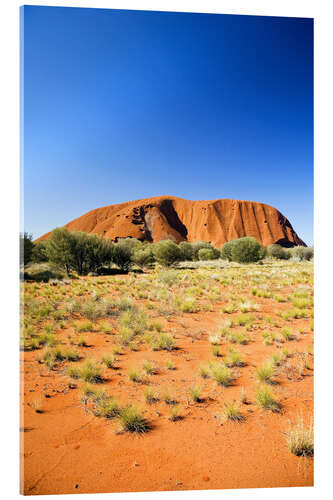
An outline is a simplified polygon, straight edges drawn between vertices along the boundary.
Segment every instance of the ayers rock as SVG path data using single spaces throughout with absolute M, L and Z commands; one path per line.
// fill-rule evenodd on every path
M 275 243 L 288 247 L 305 244 L 298 236 L 287 219 L 276 209 L 268 205 L 258 202 L 223 199 L 204 201 L 192 201 L 171 196 L 161 196 L 137 200 L 95 209 L 70 222 L 66 226 L 70 231 L 75 230 L 102 235 L 116 241 L 120 238 L 130 237 L 155 242 L 166 239 L 171 239 L 178 243 L 182 241 L 208 241 L 219 248 L 227 241 L 246 236 L 254 237 L 265 246 Z M 39 239 L 46 239 L 51 233 L 47 233 Z

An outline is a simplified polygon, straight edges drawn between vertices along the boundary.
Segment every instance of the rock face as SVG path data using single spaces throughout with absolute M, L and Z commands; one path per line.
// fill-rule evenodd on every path
M 293 229 L 289 221 L 276 209 L 268 205 L 257 202 L 223 199 L 204 201 L 192 201 L 170 196 L 159 196 L 95 209 L 70 222 L 66 226 L 70 231 L 75 230 L 102 235 L 116 241 L 120 238 L 130 237 L 155 242 L 166 239 L 171 239 L 178 243 L 182 241 L 208 241 L 219 248 L 227 241 L 246 236 L 253 236 L 265 246 L 275 243 L 288 247 L 299 245 L 306 246 Z M 47 233 L 39 239 L 46 239 L 51 233 Z

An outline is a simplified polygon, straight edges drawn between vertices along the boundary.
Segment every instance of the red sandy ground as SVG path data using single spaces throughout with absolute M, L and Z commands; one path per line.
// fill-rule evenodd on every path
M 153 426 L 153 430 L 140 436 L 119 432 L 119 422 L 96 417 L 84 408 L 81 398 L 80 383 L 73 389 L 68 388 L 68 378 L 37 363 L 38 351 L 22 353 L 22 374 L 24 371 L 24 422 L 20 430 L 24 439 L 24 483 L 22 487 L 26 495 L 43 494 L 146 491 L 307 486 L 313 485 L 313 459 L 295 457 L 286 446 L 284 432 L 300 413 L 307 422 L 313 412 L 313 379 L 311 370 L 297 382 L 281 375 L 277 386 L 272 388 L 282 398 L 283 412 L 277 415 L 260 409 L 254 404 L 255 367 L 276 351 L 276 347 L 263 345 L 260 331 L 253 333 L 254 342 L 236 347 L 246 358 L 248 366 L 238 369 L 240 376 L 233 387 L 221 388 L 211 380 L 199 378 L 198 369 L 201 362 L 212 359 L 207 336 L 217 331 L 221 320 L 220 303 L 215 303 L 214 312 L 177 315 L 169 320 L 161 319 L 169 332 L 175 334 L 179 349 L 170 353 L 162 351 L 153 352 L 145 343 L 137 353 L 128 351 L 119 357 L 119 370 L 106 369 L 107 381 L 104 385 L 110 394 L 115 395 L 120 403 L 134 403 L 142 407 Z M 144 359 L 153 360 L 160 369 L 160 373 L 147 377 L 158 391 L 170 387 L 171 395 L 180 401 L 180 413 L 183 419 L 175 422 L 168 420 L 170 407 L 163 402 L 147 405 L 143 396 L 146 385 L 130 382 L 127 373 L 128 367 L 139 366 Z M 240 423 L 219 420 L 224 402 L 239 398 L 242 385 L 251 404 L 241 406 L 246 421 Z M 85 335 L 92 346 L 82 349 L 87 356 L 97 359 L 111 348 L 110 334 L 92 333 Z M 309 332 L 301 335 L 299 340 L 286 343 L 289 350 L 303 352 L 311 344 Z M 194 383 L 203 387 L 204 402 L 199 403 L 188 402 L 188 390 Z M 272 307 L 266 299 L 255 299 L 262 306 L 259 315 L 272 314 Z M 42 414 L 35 413 L 29 403 L 42 398 Z M 166 370 L 165 361 L 172 358 L 176 367 L 174 371 Z M 205 331 L 200 340 L 193 342 L 190 334 Z M 294 320 L 291 326 L 304 327 L 307 320 Z M 283 309 L 285 304 L 274 304 L 274 310 Z M 221 350 L 224 355 L 227 347 L 222 346 Z

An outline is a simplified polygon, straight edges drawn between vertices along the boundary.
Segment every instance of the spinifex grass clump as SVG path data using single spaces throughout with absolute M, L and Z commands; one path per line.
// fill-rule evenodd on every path
M 264 409 L 269 410 L 275 413 L 279 412 L 281 408 L 281 407 L 280 403 L 276 400 L 274 393 L 266 386 L 261 386 L 257 391 L 255 396 L 256 404 Z
M 81 379 L 86 382 L 93 383 L 99 383 L 104 381 L 101 374 L 101 367 L 94 360 L 88 359 L 79 367 L 73 366 L 69 366 L 66 373 L 70 377 L 74 379 Z
M 195 402 L 200 402 L 202 401 L 201 396 L 202 389 L 200 387 L 196 386 L 192 386 L 190 389 L 190 395 L 191 399 Z
M 142 383 L 143 379 L 143 375 L 138 369 L 134 368 L 130 368 L 128 372 L 129 379 L 134 382 L 138 383 Z
M 158 347 L 159 349 L 164 350 L 170 351 L 174 349 L 175 347 L 175 341 L 173 337 L 169 334 L 165 333 L 161 333 L 163 334 L 160 334 L 157 341 Z
M 175 366 L 172 360 L 167 360 L 166 363 L 166 368 L 169 370 L 175 370 Z
M 234 401 L 232 402 L 226 402 L 224 405 L 224 417 L 227 419 L 234 421 L 238 421 L 238 422 L 242 421 L 244 417 L 243 417 L 241 412 L 239 403 L 238 403 Z
M 142 367 L 144 371 L 145 371 L 147 375 L 151 375 L 155 373 L 156 373 L 156 369 L 155 365 L 152 361 L 146 360 L 145 362 L 144 360 Z
M 173 406 L 172 408 L 171 406 L 169 420 L 173 422 L 174 422 L 181 419 L 182 418 L 179 414 L 179 407 L 177 406 Z
M 204 363 L 200 365 L 199 370 L 199 375 L 203 378 L 209 378 L 210 374 L 210 368 L 208 363 Z
M 274 383 L 273 379 L 276 374 L 276 364 L 272 361 L 266 361 L 266 362 L 261 365 L 261 366 L 257 368 L 257 377 L 259 381 L 267 383 Z
M 84 321 L 82 322 L 77 322 L 76 327 L 77 332 L 89 332 L 93 331 L 94 327 L 92 322 L 90 321 Z
M 144 395 L 145 399 L 148 404 L 152 404 L 158 401 L 158 395 L 157 395 L 152 387 L 149 387 L 145 389 Z
M 94 415 L 110 419 L 119 416 L 120 412 L 120 410 L 117 402 L 114 398 L 110 397 L 106 398 L 102 398 L 95 401 L 95 406 Z
M 222 363 L 215 362 L 210 364 L 210 372 L 211 376 L 218 384 L 226 387 L 231 385 L 233 381 L 233 378 L 231 370 L 224 364 Z
M 144 416 L 140 412 L 140 411 L 137 407 L 128 405 L 120 413 L 119 417 L 118 417 L 122 425 L 124 431 L 131 432 L 139 433 L 143 433 L 148 432 L 151 428 L 151 426 Z
M 240 352 L 236 351 L 232 349 L 229 349 L 229 352 L 225 362 L 228 367 L 241 367 L 246 366 L 246 364 Z
M 115 364 L 117 360 L 116 356 L 111 354 L 112 355 L 104 355 L 102 358 L 102 363 L 105 364 L 107 368 L 114 368 Z
M 287 445 L 290 451 L 297 456 L 311 457 L 314 453 L 314 435 L 313 424 L 305 425 L 302 417 L 300 417 L 296 424 L 290 426 L 286 434 Z

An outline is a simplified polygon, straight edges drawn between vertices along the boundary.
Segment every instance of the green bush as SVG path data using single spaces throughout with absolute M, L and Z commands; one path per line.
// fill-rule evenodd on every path
M 255 262 L 262 259 L 265 255 L 265 249 L 255 238 L 251 237 L 245 237 L 233 241 L 231 252 L 232 261 L 243 263 Z
M 276 259 L 285 260 L 289 259 L 291 256 L 290 252 L 281 246 L 277 244 L 273 244 L 267 247 L 267 256 L 271 257 Z
M 198 259 L 201 261 L 209 260 L 213 260 L 216 258 L 214 253 L 212 249 L 210 248 L 201 248 L 198 253 Z
M 232 261 L 232 248 L 235 240 L 234 240 L 226 242 L 222 247 L 221 252 L 221 258 L 224 260 Z
M 41 240 L 34 244 L 31 258 L 32 262 L 37 263 L 47 262 L 48 261 L 47 248 L 48 243 L 47 240 Z
M 31 261 L 34 244 L 32 240 L 32 235 L 27 233 L 28 232 L 24 232 L 24 235 L 20 234 L 20 259 L 21 263 L 25 265 L 29 263 Z
M 313 247 L 295 246 L 295 247 L 291 249 L 291 256 L 301 261 L 307 260 L 308 261 L 312 259 L 314 255 L 314 251 Z
M 138 241 L 134 239 L 130 238 L 120 239 L 113 247 L 112 259 L 115 264 L 123 271 L 128 272 L 131 266 L 132 262 L 132 252 Z
M 49 241 L 47 248 L 47 254 L 49 261 L 65 269 L 68 275 L 73 266 L 73 239 L 70 233 L 67 228 L 63 227 L 61 228 L 57 228 L 52 232 L 50 236 Z
M 153 250 L 151 245 L 144 245 L 142 246 L 137 249 L 136 248 L 132 254 L 132 259 L 134 263 L 138 266 L 142 268 L 146 268 L 152 266 L 155 260 Z
M 178 245 L 182 253 L 182 260 L 187 261 L 191 261 L 193 260 L 194 252 L 193 247 L 191 243 L 186 241 L 183 241 Z
M 153 251 L 157 262 L 165 266 L 170 266 L 182 260 L 182 253 L 180 249 L 173 241 L 169 240 L 163 240 L 154 245 Z
M 214 260 L 220 257 L 220 253 L 219 250 L 212 246 L 210 242 L 200 241 L 201 242 L 196 242 L 192 243 L 193 253 L 193 260 L 199 260 L 199 253 L 201 249 L 209 249 L 213 252 L 214 256 Z

